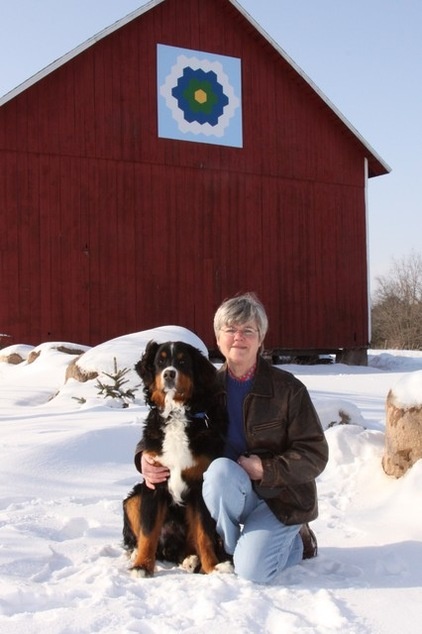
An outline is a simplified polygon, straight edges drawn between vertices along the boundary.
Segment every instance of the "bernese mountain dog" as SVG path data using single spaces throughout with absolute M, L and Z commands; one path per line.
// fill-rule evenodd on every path
M 199 350 L 184 342 L 168 342 L 160 344 L 150 340 L 141 359 L 135 367 L 143 382 L 145 403 L 150 407 L 144 426 L 142 438 L 138 446 L 143 451 L 154 455 L 157 463 L 167 467 L 170 473 L 166 482 L 155 485 L 155 489 L 148 488 L 144 482 L 137 484 L 123 503 L 124 514 L 123 545 L 132 555 L 132 574 L 142 578 L 154 575 L 156 559 L 179 563 L 190 572 L 232 572 L 233 568 L 223 548 L 215 529 L 215 524 L 206 507 L 202 497 L 203 474 L 213 459 L 222 455 L 226 428 L 226 414 L 217 397 L 218 387 L 215 367 Z

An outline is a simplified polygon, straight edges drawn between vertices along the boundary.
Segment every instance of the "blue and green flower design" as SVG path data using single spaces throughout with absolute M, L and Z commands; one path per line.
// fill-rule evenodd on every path
M 234 78 L 238 91 L 240 91 L 240 60 L 221 56 L 158 45 L 162 59 L 168 64 L 165 72 L 160 66 L 165 66 L 159 58 L 159 93 L 178 131 L 172 132 L 170 123 L 166 122 L 164 109 L 159 109 L 159 132 L 161 124 L 163 135 L 172 138 L 182 138 L 184 134 L 191 133 L 194 137 L 187 135 L 187 140 L 204 141 L 204 135 L 210 143 L 219 143 L 242 147 L 240 98 L 237 94 L 223 66 L 225 63 Z M 231 123 L 233 129 L 228 133 Z M 220 139 L 213 141 L 212 137 Z
M 182 76 L 178 79 L 177 84 L 172 90 L 172 95 L 176 98 L 179 109 L 183 111 L 185 120 L 191 123 L 195 121 L 201 124 L 209 123 L 212 127 L 218 125 L 219 119 L 224 113 L 224 109 L 229 103 L 229 99 L 225 93 L 223 87 L 218 81 L 217 74 L 213 71 L 205 72 L 201 68 L 194 70 L 189 66 L 184 68 Z

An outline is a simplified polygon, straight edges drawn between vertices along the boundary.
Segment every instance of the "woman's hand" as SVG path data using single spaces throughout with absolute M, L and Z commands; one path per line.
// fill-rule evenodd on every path
M 170 474 L 169 469 L 163 466 L 158 462 L 155 459 L 154 455 L 144 451 L 141 458 L 141 470 L 146 486 L 151 489 L 155 489 L 155 485 L 166 481 Z
M 246 471 L 249 476 L 251 480 L 261 480 L 263 476 L 263 467 L 262 462 L 260 457 L 254 454 L 249 455 L 251 456 L 245 456 L 241 455 L 237 461 L 240 466 Z

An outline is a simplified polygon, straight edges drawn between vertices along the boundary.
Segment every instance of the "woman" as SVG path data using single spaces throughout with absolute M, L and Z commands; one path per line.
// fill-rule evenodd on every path
M 213 461 L 204 476 L 203 494 L 206 505 L 215 521 L 227 553 L 233 556 L 235 571 L 239 576 L 260 583 L 270 583 L 284 569 L 316 555 L 317 547 L 315 536 L 306 524 L 318 515 L 315 479 L 325 468 L 328 458 L 328 448 L 322 428 L 305 386 L 291 374 L 276 368 L 266 362 L 260 354 L 268 327 L 268 320 L 264 307 L 254 294 L 248 293 L 224 301 L 215 314 L 214 327 L 217 344 L 226 361 L 219 372 L 229 423 L 224 457 Z M 168 478 L 167 470 L 153 465 L 147 456 L 142 455 L 141 470 L 149 487 Z
M 269 583 L 284 569 L 316 554 L 316 540 L 306 523 L 317 517 L 317 503 L 315 479 L 325 468 L 328 458 L 328 448 L 322 428 L 305 386 L 291 374 L 271 366 L 260 354 L 268 326 L 267 315 L 261 302 L 252 294 L 245 294 L 225 301 L 215 313 L 214 328 L 218 346 L 226 361 L 219 373 L 226 397 L 229 425 L 225 457 L 215 460 L 210 466 L 204 477 L 203 495 L 208 508 L 217 523 L 217 529 L 224 541 L 226 551 L 233 556 L 235 571 L 239 576 L 261 583 Z

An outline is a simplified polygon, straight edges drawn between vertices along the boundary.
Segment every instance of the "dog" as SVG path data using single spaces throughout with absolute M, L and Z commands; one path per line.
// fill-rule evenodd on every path
M 140 444 L 141 450 L 153 455 L 158 464 L 168 467 L 170 474 L 166 482 L 155 485 L 155 489 L 148 488 L 144 482 L 138 483 L 123 502 L 124 519 L 123 543 L 126 550 L 132 554 L 132 575 L 140 577 L 153 576 L 157 559 L 177 563 L 190 572 L 232 572 L 233 568 L 216 533 L 215 525 L 202 498 L 203 474 L 213 459 L 222 455 L 227 424 L 225 412 L 217 396 L 218 386 L 215 367 L 199 350 L 189 344 L 179 341 L 160 344 L 150 341 L 135 369 L 143 381 L 145 402 L 150 409 L 146 419 Z

